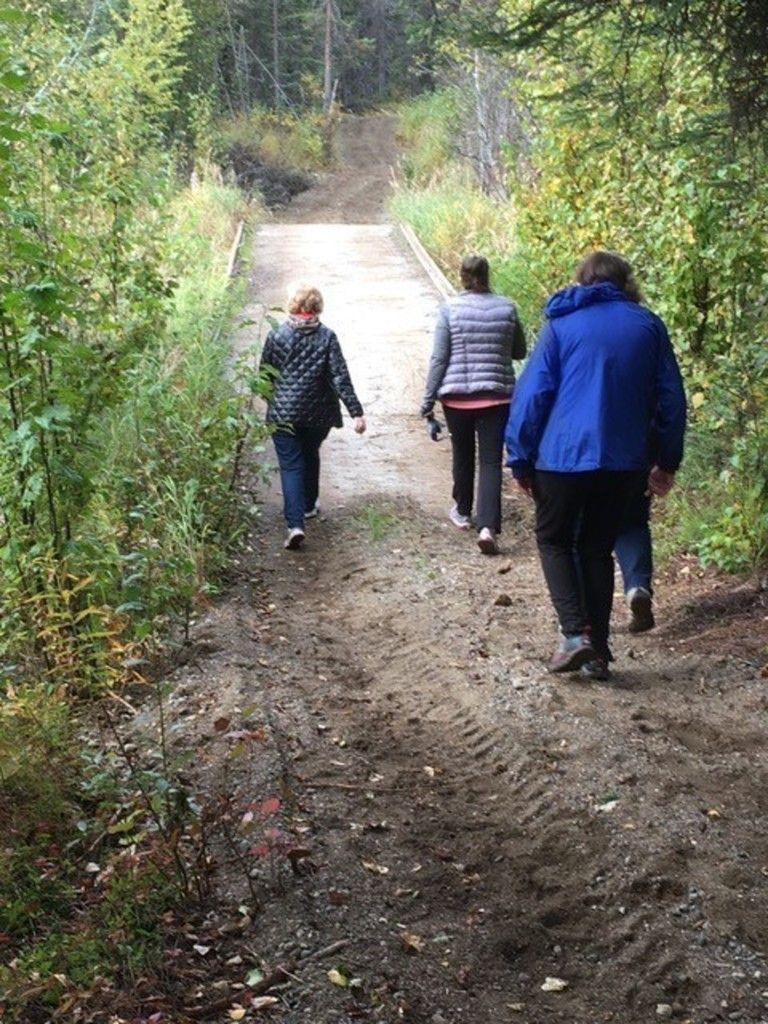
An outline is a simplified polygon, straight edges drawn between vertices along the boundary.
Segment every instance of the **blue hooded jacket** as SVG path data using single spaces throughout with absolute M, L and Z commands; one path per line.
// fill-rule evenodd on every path
M 581 472 L 601 469 L 615 471 L 646 469 L 653 463 L 670 472 L 677 470 L 682 459 L 687 406 L 680 373 L 663 320 L 609 282 L 585 286 L 571 286 L 553 295 L 544 308 L 548 319 L 515 390 L 506 431 L 508 462 L 517 478 L 531 477 L 533 469 L 558 472 Z

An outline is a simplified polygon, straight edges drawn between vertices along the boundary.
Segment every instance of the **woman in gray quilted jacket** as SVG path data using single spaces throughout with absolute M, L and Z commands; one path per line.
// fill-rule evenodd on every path
M 318 516 L 320 448 L 331 428 L 342 426 L 340 399 L 353 419 L 355 432 L 362 435 L 366 428 L 362 407 L 355 393 L 344 357 L 335 333 L 318 320 L 323 308 L 323 300 L 318 288 L 306 285 L 297 288 L 288 301 L 288 319 L 267 336 L 261 356 L 261 368 L 270 367 L 274 374 L 273 390 L 268 403 L 266 421 L 274 427 L 272 437 L 279 463 L 287 529 L 284 547 L 294 550 L 300 548 L 305 540 L 305 519 Z
M 525 335 L 514 302 L 491 291 L 488 260 L 481 256 L 464 257 L 460 271 L 463 290 L 440 307 L 421 412 L 421 416 L 432 417 L 436 400 L 440 398 L 451 437 L 453 453 L 453 506 L 449 512 L 449 520 L 460 530 L 470 530 L 472 523 L 476 460 L 479 464 L 475 523 L 479 549 L 486 554 L 497 554 L 497 536 L 501 530 L 501 496 L 503 439 L 515 378 L 512 360 L 525 358 L 526 350 Z

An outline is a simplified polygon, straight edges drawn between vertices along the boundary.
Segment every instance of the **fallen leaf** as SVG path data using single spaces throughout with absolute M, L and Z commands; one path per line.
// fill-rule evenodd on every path
M 613 811 L 615 809 L 619 802 L 618 800 L 610 800 L 595 806 L 596 811 L 605 813 Z
M 226 717 L 220 717 L 214 721 L 213 726 L 214 731 L 218 733 L 225 732 L 229 727 L 230 723 L 230 719 Z
M 337 969 L 332 969 L 328 971 L 327 976 L 331 983 L 339 987 L 345 988 L 349 986 L 349 978 Z
M 721 818 L 721 812 L 715 808 L 710 808 L 712 809 L 707 810 L 707 816 L 713 819 Z
M 554 977 L 546 977 L 544 982 L 541 986 L 542 991 L 549 992 L 561 992 L 568 988 L 568 982 L 560 978 Z
M 493 602 L 494 606 L 505 607 L 510 607 L 512 604 L 512 599 L 509 594 L 505 593 L 499 593 L 496 597 Z
M 434 779 L 437 773 L 435 768 L 427 765 L 423 767 L 423 770 L 427 776 Z
M 206 956 L 210 951 L 212 947 L 201 945 L 196 944 L 192 947 L 198 954 L 202 956 Z
M 419 953 L 423 951 L 426 945 L 426 940 L 422 937 L 416 934 L 408 932 L 405 932 L 399 935 L 401 941 L 409 953 Z
M 363 866 L 369 871 L 376 874 L 385 875 L 389 873 L 390 868 L 372 861 L 363 861 Z
M 246 974 L 245 981 L 246 986 L 250 988 L 255 986 L 264 979 L 264 973 L 258 968 L 253 968 Z
M 277 1005 L 279 1001 L 278 998 L 270 996 L 263 996 L 261 997 L 256 997 L 252 999 L 251 1004 L 252 1008 L 257 1010 L 271 1007 Z
M 236 1007 L 229 1010 L 229 1015 L 230 1019 L 234 1021 L 238 1021 L 243 1020 L 247 1012 L 245 1008 L 241 1007 Z

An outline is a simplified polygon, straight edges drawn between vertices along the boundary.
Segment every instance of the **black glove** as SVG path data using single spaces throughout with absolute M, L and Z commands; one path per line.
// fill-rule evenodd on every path
M 439 436 L 443 429 L 443 425 L 431 414 L 427 416 L 427 431 L 432 441 L 437 441 L 441 438 Z

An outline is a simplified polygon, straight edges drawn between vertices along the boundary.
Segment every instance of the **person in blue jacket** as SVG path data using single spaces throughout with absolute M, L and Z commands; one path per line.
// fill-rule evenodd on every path
M 552 672 L 582 671 L 593 679 L 609 677 L 609 623 L 615 582 L 612 552 L 628 503 L 642 489 L 659 496 L 670 491 L 683 454 L 686 406 L 681 376 L 664 322 L 643 304 L 630 264 L 618 254 L 599 250 L 586 257 L 576 271 L 576 284 L 554 294 L 545 306 L 547 320 L 513 397 L 505 436 L 508 460 L 518 486 L 535 499 L 537 545 L 546 582 L 560 625 L 561 641 L 548 666 Z

